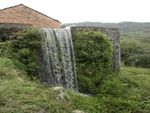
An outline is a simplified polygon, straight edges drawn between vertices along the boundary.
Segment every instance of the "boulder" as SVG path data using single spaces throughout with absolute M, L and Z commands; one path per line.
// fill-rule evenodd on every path
M 52 90 L 54 90 L 56 93 L 56 99 L 65 101 L 69 101 L 70 99 L 70 98 L 65 89 L 65 88 L 59 86 L 57 87 L 53 87 Z
M 73 113 L 85 113 L 85 112 L 78 110 L 74 110 Z

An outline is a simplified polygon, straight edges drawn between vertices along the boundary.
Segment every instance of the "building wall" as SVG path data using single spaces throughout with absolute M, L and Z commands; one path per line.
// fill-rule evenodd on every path
M 51 18 L 41 13 L 30 8 L 23 5 L 18 5 L 13 7 L 0 10 L 0 23 L 4 23 L 2 24 L 9 23 L 22 24 L 31 25 L 35 27 L 44 27 L 59 28 L 61 23 L 57 20 Z
M 26 28 L 30 27 L 32 26 L 21 24 L 0 24 L 0 41 L 10 40 L 15 38 L 15 35 L 14 34 Z

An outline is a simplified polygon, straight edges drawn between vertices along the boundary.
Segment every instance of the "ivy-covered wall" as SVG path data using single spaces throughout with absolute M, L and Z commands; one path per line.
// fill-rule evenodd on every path
M 91 93 L 95 94 L 99 93 L 101 85 L 108 75 L 112 74 L 113 71 L 111 70 L 113 69 L 112 64 L 112 45 L 110 41 L 106 35 L 100 32 L 90 31 L 82 31 L 78 32 L 75 32 L 77 33 L 73 35 L 73 40 L 75 53 L 76 63 L 77 78 L 78 80 L 79 91 L 85 93 Z
M 120 69 L 121 58 L 120 55 L 120 37 L 119 30 L 116 28 L 108 28 L 92 27 L 81 27 L 75 26 L 77 27 L 73 27 L 71 28 L 72 32 L 72 36 L 74 37 L 74 35 L 81 31 L 90 31 L 101 32 L 105 34 L 106 34 L 106 35 L 112 43 L 113 51 L 113 58 L 112 60 L 113 64 L 113 68 L 115 71 L 119 71 Z
M 29 25 L 19 24 L 4 24 L 0 23 L 0 41 L 11 40 L 15 38 L 17 36 L 13 34 L 15 34 L 15 33 L 28 27 L 31 27 Z
M 39 49 L 41 45 L 40 34 L 39 34 L 37 29 L 33 28 L 26 28 L 22 29 L 17 27 L 13 28 L 14 27 L 1 27 L 1 31 L 0 29 L 1 34 L 0 37 L 1 37 L 0 46 L 0 57 L 5 57 L 13 60 L 13 62 L 17 68 L 18 68 L 25 71 L 30 77 L 31 78 L 38 78 L 39 76 L 38 56 L 38 49 Z

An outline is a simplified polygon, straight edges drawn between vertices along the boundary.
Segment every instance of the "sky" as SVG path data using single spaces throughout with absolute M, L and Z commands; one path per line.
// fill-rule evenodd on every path
M 150 22 L 150 0 L 0 0 L 0 9 L 20 4 L 23 4 L 32 8 L 45 14 L 47 14 L 46 15 L 58 20 L 63 23 L 85 22 L 110 22 L 108 23 L 116 22 L 114 23 L 125 21 L 147 22 Z

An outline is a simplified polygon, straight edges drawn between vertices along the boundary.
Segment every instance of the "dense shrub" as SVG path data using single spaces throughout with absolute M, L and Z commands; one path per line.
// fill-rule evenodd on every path
M 100 93 L 95 96 L 87 96 L 89 95 L 83 96 L 76 94 L 76 95 L 71 92 L 69 92 L 72 101 L 75 109 L 79 109 L 86 112 L 87 113 L 150 113 L 150 91 L 149 93 L 150 87 L 149 83 L 150 81 L 150 70 L 148 69 L 139 68 L 131 67 L 121 68 L 121 71 L 119 76 L 107 76 L 107 77 L 101 86 L 100 91 Z
M 126 92 L 127 94 L 126 90 L 127 88 L 126 83 L 125 85 L 122 81 L 121 82 L 117 76 L 109 76 L 103 83 L 101 86 L 100 90 L 100 94 L 103 95 L 107 95 L 115 97 L 126 97 Z
M 75 54 L 77 67 L 78 82 L 79 86 L 79 90 L 82 92 L 91 93 L 95 93 L 99 92 L 99 88 L 102 81 L 105 77 L 106 76 L 112 72 L 112 50 L 110 42 L 108 38 L 103 34 L 99 32 L 87 31 L 89 32 L 83 31 L 78 32 L 74 33 L 73 41 L 74 41 Z
M 38 72 L 37 57 L 37 50 L 40 46 L 41 42 L 40 41 L 40 36 L 37 30 L 38 29 L 29 28 L 28 29 L 24 29 L 23 31 L 18 32 L 15 34 L 16 38 L 12 40 L 1 42 L 0 43 L 0 51 L 1 57 L 6 57 L 12 59 L 13 59 L 15 66 L 27 72 L 27 73 L 31 78 L 38 77 Z
M 12 50 L 11 41 L 7 41 L 3 42 L 0 42 L 0 56 L 3 57 L 10 57 L 12 53 Z
M 134 38 L 128 39 L 129 38 L 125 39 L 123 38 L 121 41 L 121 55 L 123 63 L 128 66 L 132 66 L 141 67 L 150 68 L 150 48 L 149 43 L 150 43 L 148 39 L 147 38 L 143 39 Z

